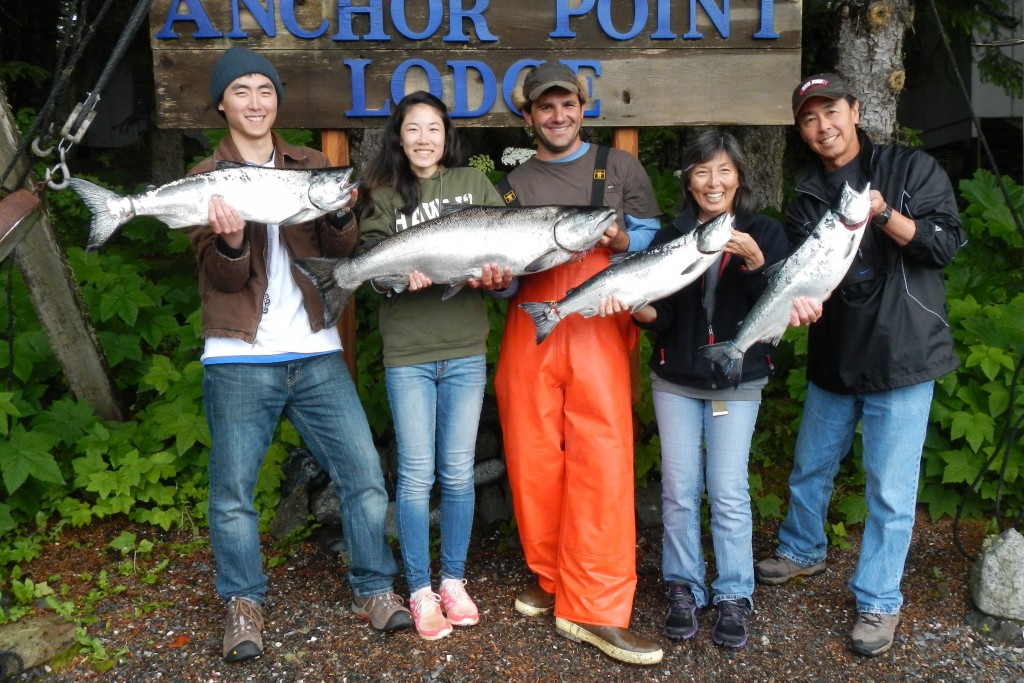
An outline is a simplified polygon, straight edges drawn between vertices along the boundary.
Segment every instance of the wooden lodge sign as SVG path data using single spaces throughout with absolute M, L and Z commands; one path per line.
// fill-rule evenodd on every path
M 446 101 L 458 126 L 521 126 L 510 92 L 522 82 L 524 69 L 546 61 L 561 61 L 589 79 L 592 101 L 586 112 L 586 126 L 669 126 L 703 124 L 791 124 L 790 91 L 800 79 L 801 0 L 155 0 L 149 17 L 160 127 L 172 128 L 220 128 L 224 124 L 209 101 L 209 74 L 224 48 L 241 44 L 271 59 L 285 86 L 277 126 L 329 129 L 379 126 L 405 92 L 426 89 Z

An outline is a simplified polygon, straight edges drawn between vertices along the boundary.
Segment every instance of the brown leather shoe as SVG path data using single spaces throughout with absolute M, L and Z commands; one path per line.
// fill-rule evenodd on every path
M 532 617 L 538 616 L 551 611 L 554 607 L 555 595 L 544 590 L 538 583 L 534 583 L 522 590 L 515 599 L 514 608 L 516 612 L 525 616 Z
M 555 628 L 558 634 L 575 642 L 585 642 L 593 645 L 612 658 L 619 661 L 632 664 L 652 665 L 661 662 L 664 653 L 658 644 L 632 633 L 627 628 L 579 623 L 556 617 Z

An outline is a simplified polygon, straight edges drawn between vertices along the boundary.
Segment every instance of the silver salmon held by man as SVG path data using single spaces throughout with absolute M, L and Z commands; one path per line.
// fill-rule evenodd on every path
M 740 382 L 743 357 L 748 348 L 758 342 L 777 344 L 788 326 L 794 300 L 798 297 L 806 297 L 822 302 L 843 279 L 856 256 L 870 213 L 869 185 L 859 194 L 844 183 L 837 205 L 826 213 L 801 245 L 786 259 L 768 269 L 769 284 L 744 320 L 734 339 L 703 347 L 699 353 L 720 366 L 734 387 Z
M 575 312 L 587 318 L 598 314 L 601 302 L 611 295 L 630 306 L 633 313 L 649 303 L 664 298 L 680 290 L 701 276 L 721 253 L 732 234 L 733 218 L 732 214 L 722 214 L 689 233 L 657 247 L 614 257 L 613 263 L 571 290 L 558 302 L 524 302 L 519 305 L 532 319 L 536 328 L 536 342 L 541 344 L 561 320 Z
M 225 162 L 220 162 L 215 170 L 191 175 L 133 196 L 123 196 L 82 179 L 71 177 L 66 180 L 89 207 L 93 215 L 87 250 L 92 251 L 103 245 L 121 225 L 136 216 L 153 216 L 174 229 L 207 224 L 209 202 L 218 196 L 237 211 L 244 220 L 285 226 L 310 220 L 345 207 L 358 183 L 350 182 L 354 167 L 337 167 L 317 169 L 280 169 Z
M 448 299 L 462 289 L 468 280 L 481 277 L 483 265 L 493 263 L 510 268 L 515 276 L 543 271 L 568 261 L 572 256 L 592 248 L 616 218 L 615 209 L 582 206 L 496 207 L 473 205 L 448 205 L 441 216 L 389 236 L 355 258 L 298 258 L 294 265 L 320 289 L 325 305 L 325 323 L 334 324 L 351 296 L 362 283 L 372 280 L 379 288 L 402 292 L 407 288 L 409 274 L 414 271 L 423 273 L 435 284 L 450 284 L 441 299 Z

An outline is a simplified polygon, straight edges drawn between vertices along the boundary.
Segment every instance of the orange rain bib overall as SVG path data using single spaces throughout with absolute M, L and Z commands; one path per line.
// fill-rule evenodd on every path
M 630 369 L 630 352 L 639 335 L 628 314 L 585 319 L 574 313 L 560 322 L 542 344 L 536 344 L 533 321 L 517 304 L 526 301 L 558 301 L 567 290 L 608 265 L 609 250 L 600 247 L 560 267 L 521 278 L 519 291 L 509 305 L 495 383 L 515 515 L 527 562 L 543 589 L 555 594 L 555 615 L 576 622 L 627 628 L 636 585 L 633 446 Z

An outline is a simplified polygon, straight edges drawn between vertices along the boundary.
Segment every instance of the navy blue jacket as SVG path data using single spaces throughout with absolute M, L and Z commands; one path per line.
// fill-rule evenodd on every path
M 657 333 L 648 367 L 658 376 L 675 384 L 708 389 L 732 388 L 732 384 L 715 364 L 698 354 L 699 348 L 715 341 L 725 341 L 735 337 L 740 324 L 767 286 L 764 269 L 786 257 L 788 246 L 782 226 L 772 218 L 759 214 L 736 216 L 736 229 L 749 234 L 757 243 L 765 257 L 765 264 L 757 270 L 748 270 L 741 258 L 730 255 L 725 264 L 716 291 L 713 319 L 709 321 L 703 301 L 705 275 L 673 295 L 652 304 L 657 311 L 657 318 L 651 323 L 637 326 Z M 772 368 L 770 357 L 773 346 L 759 342 L 748 349 L 743 363 L 741 383 L 768 376 Z M 673 240 L 696 229 L 696 218 L 688 209 L 657 233 L 651 247 Z

